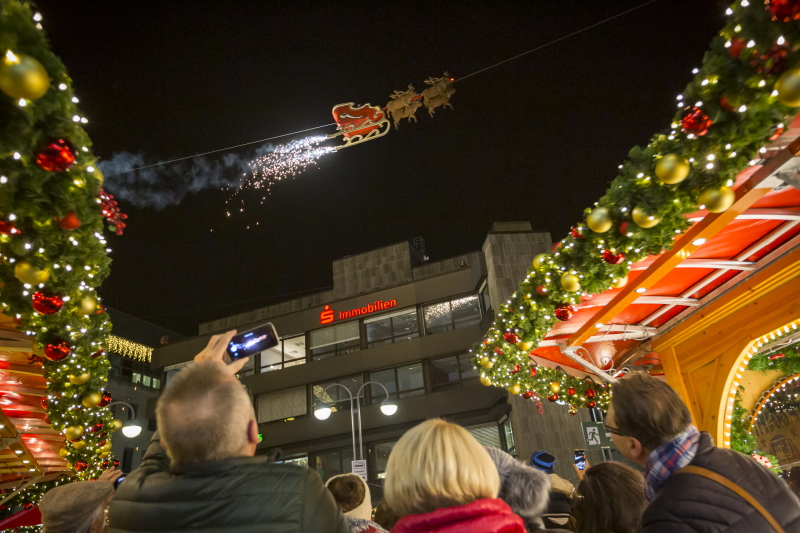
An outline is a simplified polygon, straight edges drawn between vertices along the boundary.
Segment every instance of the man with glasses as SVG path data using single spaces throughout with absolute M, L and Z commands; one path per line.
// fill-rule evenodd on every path
M 800 501 L 783 481 L 750 457 L 735 451 L 715 447 L 709 434 L 693 427 L 690 413 L 675 391 L 664 382 L 647 374 L 634 374 L 621 379 L 613 388 L 611 404 L 606 417 L 605 426 L 618 450 L 627 458 L 644 468 L 648 506 L 643 515 L 643 533 L 731 532 L 754 533 L 778 530 L 769 522 L 770 518 L 786 532 L 800 532 Z M 753 499 L 755 505 L 748 503 L 748 497 Z

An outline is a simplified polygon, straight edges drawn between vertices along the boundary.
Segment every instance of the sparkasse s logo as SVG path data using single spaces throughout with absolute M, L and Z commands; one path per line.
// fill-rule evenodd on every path
M 323 310 L 320 314 L 320 324 L 326 324 L 330 323 L 334 321 L 334 311 L 330 309 L 330 305 L 325 305 Z

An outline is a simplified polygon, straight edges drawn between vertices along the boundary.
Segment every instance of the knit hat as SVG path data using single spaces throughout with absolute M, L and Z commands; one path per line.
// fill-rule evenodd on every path
M 530 463 L 533 467 L 550 474 L 554 473 L 555 457 L 545 451 L 537 451 L 532 455 Z
M 58 533 L 64 531 L 71 531 L 89 520 L 103 503 L 105 499 L 111 496 L 114 491 L 112 481 L 86 481 L 71 483 L 56 487 L 47 492 L 42 498 L 39 505 L 42 517 L 43 526 L 48 533 Z
M 501 491 L 516 463 L 515 459 L 509 454 L 497 448 L 491 447 L 485 447 L 496 467 L 500 480 Z
M 364 492 L 364 499 L 355 508 L 343 513 L 345 517 L 358 518 L 366 520 L 372 520 L 372 507 L 370 490 L 365 480 L 360 476 L 348 473 L 331 477 L 326 483 L 326 487 L 330 488 L 331 483 L 335 480 L 352 477 L 357 478 L 363 484 Z M 336 494 L 334 494 L 334 499 L 336 499 Z M 337 505 L 340 503 L 337 500 Z

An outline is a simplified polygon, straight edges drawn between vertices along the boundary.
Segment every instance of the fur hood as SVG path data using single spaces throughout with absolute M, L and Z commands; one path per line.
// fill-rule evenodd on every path
M 532 467 L 520 463 L 516 463 L 501 488 L 501 498 L 508 503 L 512 510 L 527 521 L 539 518 L 546 509 L 549 499 L 549 492 L 551 488 L 551 481 L 548 475 Z
M 368 484 L 359 475 L 358 477 L 364 485 L 365 493 L 364 498 L 360 505 L 350 511 L 343 513 L 345 517 L 367 520 L 372 520 L 372 506 L 370 490 Z M 326 482 L 326 486 L 330 484 L 334 479 L 351 474 L 342 474 L 340 475 L 334 476 Z

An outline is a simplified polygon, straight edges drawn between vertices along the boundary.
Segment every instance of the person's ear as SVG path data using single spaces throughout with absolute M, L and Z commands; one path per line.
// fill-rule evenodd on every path
M 249 422 L 247 430 L 248 443 L 256 445 L 260 442 L 260 438 L 258 432 L 258 427 L 257 423 L 253 418 Z
M 635 462 L 646 462 L 649 456 L 650 451 L 643 447 L 641 443 L 638 439 L 631 437 L 627 437 L 628 452 L 629 452 L 631 459 Z

